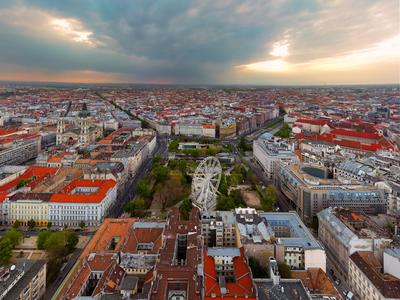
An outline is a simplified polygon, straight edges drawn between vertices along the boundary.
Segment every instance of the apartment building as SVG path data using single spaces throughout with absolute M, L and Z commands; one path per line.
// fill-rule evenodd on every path
M 364 300 L 394 300 L 400 298 L 400 278 L 394 276 L 386 273 L 379 260 L 377 259 L 372 251 L 358 251 L 351 254 L 348 261 L 349 279 L 349 286 L 355 295 Z
M 318 240 L 316 240 L 312 234 L 299 217 L 297 213 L 293 212 L 260 212 L 260 216 L 265 219 L 274 234 L 275 248 L 275 256 L 278 262 L 284 262 L 293 269 L 298 270 L 306 270 L 312 268 L 319 268 L 326 272 L 326 255 L 325 250 Z
M 32 300 L 42 299 L 44 297 L 46 286 L 46 260 L 20 260 L 14 265 L 1 266 L 0 271 L 0 282 L 2 283 L 0 286 L 0 299 Z
M 211 247 L 235 247 L 242 248 L 247 257 L 251 257 L 257 260 L 263 265 L 269 263 L 266 259 L 270 256 L 275 256 L 279 262 L 284 262 L 289 265 L 292 269 L 302 270 L 310 268 L 320 268 L 325 271 L 326 269 L 326 258 L 324 249 L 321 245 L 313 236 L 295 212 L 280 213 L 274 212 L 269 213 L 260 211 L 248 207 L 246 208 L 236 208 L 235 211 L 227 212 L 217 211 L 213 213 L 212 217 L 203 216 L 202 225 L 205 245 Z
M 49 221 L 51 221 L 53 225 L 60 226 L 78 227 L 82 222 L 87 226 L 99 226 L 103 220 L 109 209 L 116 199 L 117 193 L 116 182 L 112 180 L 75 180 L 65 187 L 61 193 L 57 193 L 52 196 L 49 201 Z
M 256 300 L 256 289 L 253 283 L 250 269 L 245 258 L 243 248 L 229 247 L 216 248 L 212 247 L 204 251 L 204 300 L 233 299 L 245 299 Z
M 41 137 L 38 135 L 30 135 L 28 136 L 18 137 L 18 139 L 14 139 L 10 138 L 8 142 L 0 141 L 0 166 L 9 165 L 18 165 L 26 162 L 37 157 L 40 151 L 41 147 Z
M 264 300 L 285 300 L 298 299 L 311 300 L 312 298 L 309 291 L 304 287 L 302 280 L 296 279 L 281 278 L 279 271 L 278 266 L 277 260 L 271 256 L 268 260 L 268 268 L 269 278 L 265 279 L 264 278 L 260 279 L 261 278 L 254 279 L 254 285 L 256 286 L 257 294 L 257 299 Z
M 293 163 L 287 164 L 280 162 L 277 167 L 277 186 L 290 201 L 304 222 L 311 224 L 316 218 L 317 213 L 326 208 L 331 207 L 343 207 L 371 214 L 382 213 L 386 213 L 386 202 L 384 192 L 382 189 L 362 183 L 356 180 L 344 180 L 340 178 L 332 178 L 329 174 L 328 169 L 324 167 L 313 165 Z
M 343 275 L 345 279 L 349 279 L 348 266 L 348 257 L 357 251 L 374 251 L 378 257 L 382 257 L 384 249 L 390 246 L 392 240 L 390 237 L 390 233 L 374 222 L 366 215 L 352 210 L 340 208 L 328 208 L 318 213 L 319 226 L 318 231 L 319 239 L 325 247 L 328 256 L 336 263 L 338 271 Z
M 253 153 L 254 157 L 261 166 L 267 178 L 272 180 L 274 177 L 276 166 L 278 161 L 294 162 L 298 160 L 295 154 L 291 145 L 279 138 L 277 138 L 268 133 L 264 133 L 259 139 L 253 141 Z
M 33 220 L 35 222 L 35 226 L 47 226 L 49 218 L 49 201 L 53 195 L 52 193 L 17 193 L 10 197 L 8 201 L 8 222 L 13 225 L 17 220 L 21 226 L 29 226 L 29 221 Z
M 236 208 L 234 213 L 238 234 L 238 247 L 243 247 L 246 256 L 258 260 L 260 264 L 265 265 L 268 263 L 268 257 L 273 256 L 275 252 L 275 246 L 273 242 L 274 237 L 274 233 L 265 219 L 261 217 L 259 212 L 258 212 L 253 208 L 246 207 L 248 208 Z
M 204 244 L 208 247 L 235 247 L 237 244 L 236 220 L 232 212 L 218 211 L 214 211 L 202 217 L 202 234 L 204 238 Z

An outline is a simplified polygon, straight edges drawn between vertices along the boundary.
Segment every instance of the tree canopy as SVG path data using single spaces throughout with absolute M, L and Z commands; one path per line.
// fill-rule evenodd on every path
M 291 130 L 291 129 L 287 123 L 284 123 L 280 129 L 275 133 L 275 136 L 283 138 L 288 138 L 290 136 Z
M 22 233 L 18 230 L 14 228 L 10 229 L 9 229 L 4 236 L 3 239 L 9 239 L 11 243 L 13 249 L 14 248 L 20 244 L 23 238 L 23 237 Z
M 131 216 L 132 217 L 142 217 L 144 214 L 145 204 L 145 200 L 143 197 L 139 196 L 134 200 L 127 203 L 125 207 L 125 211 L 129 213 Z
M 0 264 L 4 264 L 8 263 L 12 256 L 12 250 L 22 241 L 23 237 L 22 233 L 18 230 L 14 228 L 11 228 L 6 232 L 4 236 L 0 241 Z
M 162 182 L 166 180 L 168 178 L 169 170 L 167 167 L 159 165 L 158 165 L 154 167 L 152 171 L 152 175 L 153 179 L 157 182 Z
M 257 191 L 260 196 L 261 204 L 263 210 L 269 212 L 274 210 L 274 206 L 276 201 L 276 190 L 274 186 L 271 185 L 266 188 L 263 188 L 259 186 L 256 186 Z
M 3 239 L 0 240 L 0 262 L 1 264 L 5 264 L 8 263 L 12 256 L 12 248 L 13 250 L 12 242 L 8 239 L 3 238 Z
M 152 189 L 148 181 L 142 179 L 142 180 L 139 181 L 137 185 L 137 193 L 141 196 L 146 199 L 148 199 L 152 197 Z
M 278 267 L 279 273 L 282 278 L 291 278 L 291 270 L 289 266 L 285 263 L 281 262 L 283 263 L 278 263 Z
M 253 257 L 250 256 L 249 259 L 249 265 L 251 269 L 253 277 L 256 278 L 268 278 L 269 276 L 268 268 L 261 265 L 257 259 Z
M 170 152 L 177 152 L 178 150 L 179 145 L 179 141 L 175 140 L 173 140 L 169 143 L 168 150 Z
M 75 232 L 65 231 L 49 232 L 51 231 L 43 231 L 38 234 L 37 245 L 38 249 L 46 250 L 49 256 L 53 258 L 60 258 L 65 256 L 72 252 L 77 244 L 79 240 L 78 236 Z
M 192 204 L 189 198 L 185 197 L 180 206 L 180 211 L 182 219 L 187 220 L 189 219 L 190 213 L 192 208 Z
M 224 195 L 222 194 L 217 196 L 217 210 L 229 211 L 235 208 L 240 207 L 245 207 L 242 197 L 239 190 L 234 190 L 229 193 L 229 195 Z

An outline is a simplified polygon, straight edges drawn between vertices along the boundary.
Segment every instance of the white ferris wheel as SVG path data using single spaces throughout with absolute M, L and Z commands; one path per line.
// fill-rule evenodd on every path
M 220 182 L 222 170 L 220 163 L 218 159 L 214 157 L 208 157 L 203 160 L 200 163 L 197 167 L 195 172 L 193 176 L 192 184 L 191 199 L 194 205 L 198 207 L 202 212 L 206 212 L 215 210 L 217 202 L 217 193 Z

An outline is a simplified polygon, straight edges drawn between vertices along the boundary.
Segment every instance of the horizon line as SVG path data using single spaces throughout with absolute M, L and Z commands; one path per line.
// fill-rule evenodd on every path
M 229 87 L 293 87 L 320 87 L 359 86 L 400 86 L 400 82 L 398 83 L 313 83 L 281 84 L 251 84 L 229 83 L 224 84 L 212 83 L 151 83 L 141 82 L 137 83 L 133 82 L 132 83 L 122 82 L 98 82 L 100 83 L 92 82 L 68 82 L 56 81 L 14 80 L 0 80 L 0 83 L 19 84 L 52 85 L 94 85 L 98 86 L 105 85 L 117 85 L 121 86 L 126 85 L 136 85 L 159 86 L 184 86 L 188 87 L 192 86 L 194 87 L 198 86 Z

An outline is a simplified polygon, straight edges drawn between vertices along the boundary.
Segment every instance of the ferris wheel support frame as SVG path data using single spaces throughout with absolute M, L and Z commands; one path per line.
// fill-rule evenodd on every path
M 207 212 L 216 210 L 217 198 L 217 194 L 221 178 L 222 168 L 219 160 L 215 157 L 210 156 L 201 161 L 197 167 L 195 172 L 193 176 L 191 196 L 190 197 L 194 206 L 198 207 L 202 212 Z

